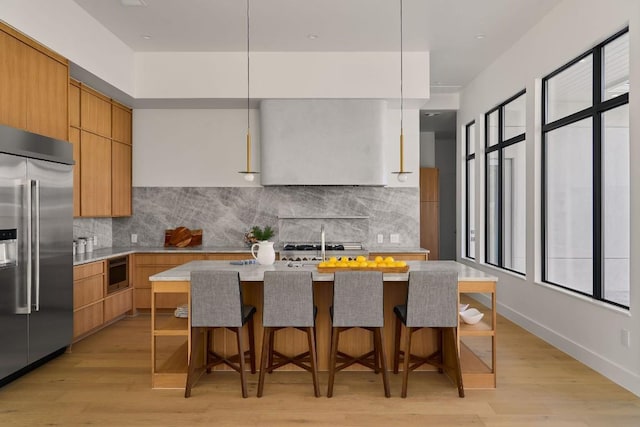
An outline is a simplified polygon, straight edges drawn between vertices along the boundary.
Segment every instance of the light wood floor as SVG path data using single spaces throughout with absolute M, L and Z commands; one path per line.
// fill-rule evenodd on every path
M 68 426 L 77 425 L 120 426 L 151 425 L 155 426 L 230 425 L 287 426 L 309 425 L 344 426 L 462 426 L 640 426 L 640 399 L 501 317 L 498 326 L 498 388 L 494 390 L 467 390 L 464 400 L 457 397 L 456 389 L 445 376 L 430 372 L 416 373 L 410 377 L 408 398 L 400 399 L 401 376 L 391 374 L 392 399 L 384 399 L 380 377 L 368 372 L 342 372 L 337 375 L 333 398 L 313 398 L 310 374 L 302 372 L 277 372 L 267 377 L 264 398 L 256 399 L 257 375 L 250 375 L 249 398 L 241 399 L 237 373 L 217 372 L 202 378 L 195 387 L 191 398 L 184 399 L 180 390 L 150 390 L 150 317 L 145 315 L 125 319 L 74 345 L 71 351 L 0 389 L 0 426 Z M 326 393 L 327 375 L 321 375 L 322 392 Z

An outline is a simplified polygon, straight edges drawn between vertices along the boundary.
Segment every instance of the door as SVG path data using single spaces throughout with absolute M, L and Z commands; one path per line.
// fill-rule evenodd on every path
M 28 322 L 27 269 L 28 269 L 26 244 L 27 240 L 26 221 L 22 214 L 25 196 L 26 170 L 26 161 L 19 157 L 0 153 L 0 231 L 0 242 L 5 247 L 0 268 L 0 341 L 0 380 L 27 365 L 28 343 Z M 9 245 L 13 246 L 12 250 L 8 249 Z
M 73 237 L 72 166 L 37 160 L 28 160 L 27 175 L 32 184 L 34 277 L 32 291 L 32 310 L 29 319 L 29 363 L 33 362 L 70 344 L 72 340 L 73 328 L 73 276 L 72 243 Z

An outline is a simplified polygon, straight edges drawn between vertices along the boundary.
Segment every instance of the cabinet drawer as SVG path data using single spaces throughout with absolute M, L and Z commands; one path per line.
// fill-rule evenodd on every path
M 104 300 L 104 321 L 107 322 L 123 314 L 132 309 L 132 300 L 133 294 L 131 289 L 130 289 L 110 295 Z
M 96 262 L 80 265 L 74 267 L 74 281 L 81 280 L 88 277 L 103 274 L 105 270 L 104 267 L 104 261 Z
M 102 325 L 103 321 L 103 301 L 85 307 L 74 312 L 74 331 L 73 336 L 76 338 L 97 327 Z
M 80 281 L 74 281 L 74 309 L 75 309 L 99 300 L 104 296 L 104 278 L 103 274 L 98 276 L 94 276 Z
M 163 265 L 176 266 L 195 260 L 202 260 L 206 259 L 206 253 L 199 254 L 194 253 L 190 254 L 136 254 L 136 265 Z

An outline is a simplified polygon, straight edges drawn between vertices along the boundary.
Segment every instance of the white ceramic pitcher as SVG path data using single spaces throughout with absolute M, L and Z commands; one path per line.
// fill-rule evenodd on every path
M 272 265 L 275 261 L 275 257 L 274 242 L 268 241 L 261 241 L 252 245 L 251 250 L 252 256 L 256 259 L 259 264 L 264 265 Z M 256 246 L 258 248 L 256 256 L 255 250 Z

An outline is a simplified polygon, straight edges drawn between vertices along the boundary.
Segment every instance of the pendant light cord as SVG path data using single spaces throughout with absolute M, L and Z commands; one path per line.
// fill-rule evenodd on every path
M 246 21 L 247 25 L 247 130 L 249 133 L 250 125 L 250 65 L 250 54 L 249 56 L 250 48 L 250 23 L 249 4 L 250 0 L 246 0 L 246 13 L 247 17 Z
M 403 0 L 400 0 L 400 90 L 401 100 L 400 98 L 401 106 L 401 134 L 403 129 Z

